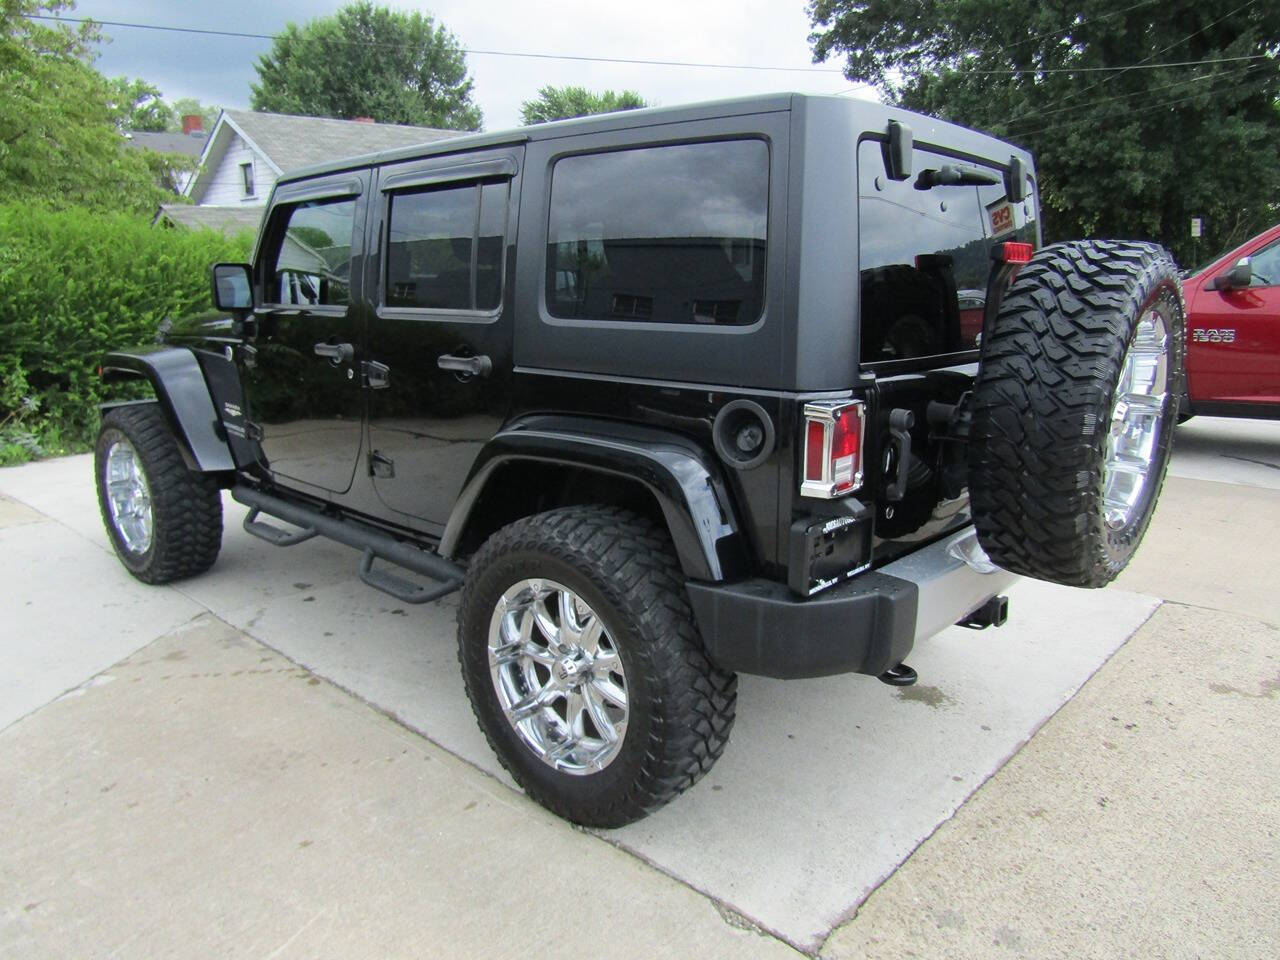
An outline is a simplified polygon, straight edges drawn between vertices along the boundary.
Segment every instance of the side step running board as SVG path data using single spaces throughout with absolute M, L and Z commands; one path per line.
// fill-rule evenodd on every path
M 439 556 L 395 539 L 387 533 L 357 521 L 330 516 L 315 508 L 287 500 L 244 485 L 238 485 L 231 490 L 233 499 L 251 508 L 243 525 L 247 532 L 277 546 L 291 546 L 320 535 L 363 551 L 359 574 L 361 581 L 406 603 L 422 604 L 460 589 L 464 576 L 463 568 Z M 433 580 L 433 585 L 419 585 L 373 565 L 376 560 L 381 560 Z M 301 529 L 295 531 L 287 531 L 258 519 L 259 515 L 275 517 Z
M 397 598 L 406 603 L 417 604 L 425 603 L 453 592 L 461 586 L 461 579 L 443 581 L 432 587 L 413 583 L 385 570 L 374 570 L 373 565 L 378 556 L 371 548 L 367 548 L 364 553 L 359 570 L 360 579 L 366 584 Z
M 316 536 L 319 532 L 313 527 L 306 527 L 294 532 L 290 532 L 257 519 L 262 512 L 259 508 L 253 507 L 246 516 L 243 525 L 244 529 L 249 533 L 274 545 L 283 547 L 290 546 L 306 541 Z

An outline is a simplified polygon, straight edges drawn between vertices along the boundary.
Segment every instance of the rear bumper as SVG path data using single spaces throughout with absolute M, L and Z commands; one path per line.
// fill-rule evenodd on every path
M 688 583 L 688 591 L 698 626 L 710 657 L 724 669 L 779 678 L 817 677 L 849 672 L 878 675 L 902 662 L 915 644 L 964 618 L 1017 579 L 1015 575 L 989 565 L 971 526 L 876 570 L 806 599 L 799 597 L 786 586 L 769 580 L 754 580 L 733 584 Z

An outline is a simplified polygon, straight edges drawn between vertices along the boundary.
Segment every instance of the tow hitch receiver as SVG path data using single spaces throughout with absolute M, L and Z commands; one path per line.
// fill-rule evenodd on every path
M 1007 596 L 997 596 L 991 598 L 956 624 L 959 626 L 979 630 L 992 626 L 1001 627 L 1007 622 L 1009 601 Z

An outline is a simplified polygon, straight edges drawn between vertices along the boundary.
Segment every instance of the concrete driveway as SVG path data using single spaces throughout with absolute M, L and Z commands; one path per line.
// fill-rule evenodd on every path
M 1276 765 L 1264 748 L 1278 731 L 1276 539 L 1280 532 L 1280 424 L 1196 419 L 1180 428 L 1162 505 L 1137 562 L 1115 587 L 1089 593 L 1024 581 L 1013 590 L 1010 625 L 999 631 L 947 630 L 910 657 L 921 684 L 899 691 L 858 676 L 788 683 L 743 677 L 734 739 L 714 772 L 668 808 L 628 829 L 592 835 L 550 817 L 512 788 L 475 728 L 456 667 L 452 601 L 407 609 L 355 580 L 356 554 L 325 542 L 275 549 L 238 529 L 243 510 L 228 500 L 223 554 L 210 574 L 169 588 L 146 588 L 128 577 L 112 556 L 96 512 L 88 458 L 67 458 L 0 472 L 0 567 L 8 611 L 0 635 L 0 951 L 16 955 L 535 955 L 665 956 L 812 953 L 849 956 L 1256 955 L 1280 952 L 1280 921 L 1270 867 L 1276 857 Z

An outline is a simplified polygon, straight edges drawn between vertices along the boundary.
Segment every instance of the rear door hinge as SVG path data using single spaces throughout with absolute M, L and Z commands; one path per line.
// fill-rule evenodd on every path
M 391 478 L 395 477 L 394 460 L 375 450 L 368 454 L 369 475 L 376 478 Z
M 265 436 L 263 428 L 259 425 L 246 419 L 244 422 L 244 430 L 246 438 L 253 442 L 261 442 Z

